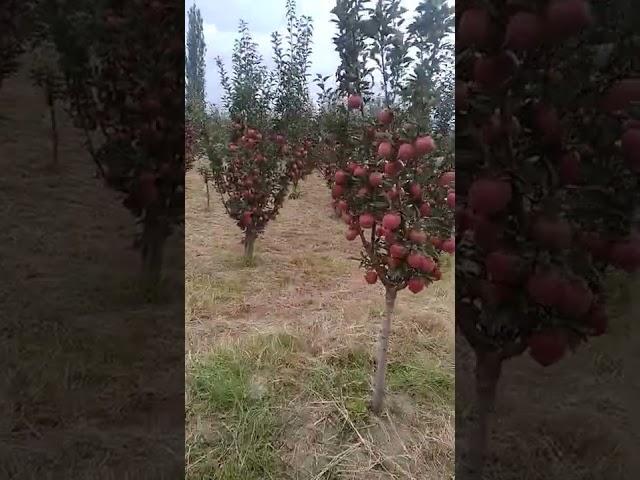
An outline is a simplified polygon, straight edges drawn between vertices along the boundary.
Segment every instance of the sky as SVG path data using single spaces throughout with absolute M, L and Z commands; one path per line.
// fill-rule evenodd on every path
M 209 102 L 219 105 L 222 94 L 215 59 L 219 55 L 229 69 L 234 40 L 237 36 L 237 29 L 240 18 L 246 21 L 267 67 L 273 67 L 272 54 L 271 33 L 275 31 L 286 33 L 285 0 L 192 0 L 185 0 L 185 33 L 187 26 L 186 12 L 195 3 L 200 10 L 203 20 L 203 27 L 206 46 L 206 95 Z M 318 73 L 333 76 L 339 63 L 339 58 L 334 49 L 332 39 L 335 33 L 335 26 L 331 19 L 331 10 L 336 3 L 332 0 L 297 0 L 297 15 L 309 15 L 313 20 L 313 47 L 311 59 L 310 80 Z M 421 0 L 403 0 L 402 5 L 412 12 Z M 316 89 L 310 84 L 313 97 Z

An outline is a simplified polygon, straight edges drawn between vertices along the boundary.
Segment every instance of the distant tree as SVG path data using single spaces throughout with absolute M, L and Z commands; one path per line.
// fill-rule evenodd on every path
M 185 60 L 185 100 L 187 115 L 199 122 L 204 122 L 205 104 L 205 58 L 206 46 L 203 33 L 203 23 L 200 11 L 195 4 L 188 10 L 188 21 L 187 46 Z

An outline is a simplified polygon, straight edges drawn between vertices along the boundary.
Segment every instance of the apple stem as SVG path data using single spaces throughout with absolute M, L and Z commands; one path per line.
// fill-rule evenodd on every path
M 371 405 L 371 409 L 375 414 L 379 414 L 382 408 L 385 388 L 385 377 L 389 336 L 390 332 L 391 320 L 395 305 L 397 294 L 397 290 L 393 288 L 386 288 L 386 303 L 385 314 L 383 319 L 379 338 L 377 355 L 376 360 L 376 368 L 374 386 L 374 390 Z
M 481 480 L 483 476 L 483 472 L 488 444 L 491 415 L 495 409 L 495 401 L 497 386 L 501 373 L 503 359 L 497 352 L 476 351 L 476 390 L 477 424 L 472 434 L 469 449 L 469 461 L 467 467 L 470 478 Z

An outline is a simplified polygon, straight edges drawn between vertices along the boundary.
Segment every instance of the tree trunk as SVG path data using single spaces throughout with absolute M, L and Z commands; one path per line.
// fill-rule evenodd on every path
M 377 414 L 381 413 L 384 398 L 385 386 L 385 377 L 387 361 L 387 356 L 388 344 L 390 332 L 391 320 L 394 310 L 397 293 L 396 289 L 387 288 L 385 297 L 386 301 L 385 315 L 382 323 L 378 346 L 378 350 L 376 360 L 376 370 L 374 384 L 374 389 L 371 407 L 372 411 Z
M 47 92 L 47 103 L 49 108 L 50 116 L 51 133 L 52 155 L 52 167 L 57 168 L 59 164 L 58 161 L 58 150 L 59 140 L 57 126 L 57 121 L 55 109 L 55 102 L 51 93 L 52 92 Z
M 142 273 L 144 286 L 151 289 L 157 287 L 161 279 L 164 254 L 164 249 L 167 237 L 164 225 L 156 219 L 148 219 L 145 221 L 142 241 Z
M 257 236 L 255 232 L 251 230 L 247 230 L 245 234 L 244 245 L 244 256 L 246 260 L 252 260 L 254 253 L 254 247 L 255 241 Z
M 208 181 L 205 181 L 206 190 L 207 204 L 207 210 L 211 209 L 210 208 L 210 196 L 209 185 Z
M 476 391 L 477 423 L 476 428 L 472 431 L 468 449 L 467 479 L 472 480 L 482 480 L 489 436 L 491 416 L 495 409 L 495 401 L 497 385 L 501 374 L 502 358 L 495 353 L 476 352 Z

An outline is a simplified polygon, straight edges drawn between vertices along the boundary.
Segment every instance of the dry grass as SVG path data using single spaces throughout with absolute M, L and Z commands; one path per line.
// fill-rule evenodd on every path
M 624 298 L 626 292 L 637 290 L 638 285 L 625 276 L 612 276 L 610 290 L 614 294 L 610 334 L 592 340 L 554 366 L 543 368 L 531 360 L 527 354 L 506 363 L 499 388 L 496 413 L 494 417 L 486 479 L 491 480 L 542 480 L 560 478 L 569 480 L 624 479 L 638 478 L 637 447 L 640 443 L 637 404 L 640 387 L 637 374 L 640 363 L 638 344 L 638 299 Z M 456 451 L 461 456 L 465 451 L 466 434 L 473 423 L 473 357 L 465 340 L 458 339 L 456 349 Z
M 373 364 L 372 355 L 383 307 L 382 287 L 365 285 L 358 262 L 359 246 L 344 239 L 344 225 L 330 217 L 328 192 L 320 178 L 312 177 L 301 186 L 301 198 L 288 201 L 279 216 L 256 245 L 256 265 L 246 266 L 241 263 L 240 230 L 229 220 L 217 198 L 212 199 L 212 209 L 207 213 L 204 185 L 195 173 L 187 178 L 186 277 L 186 301 L 188 392 L 187 469 L 189 479 L 249 480 L 256 479 L 451 479 L 453 468 L 453 370 L 452 279 L 449 275 L 427 293 L 418 296 L 401 292 L 390 345 L 387 407 L 381 417 L 370 416 L 367 408 Z
M 49 167 L 50 157 L 46 111 L 41 92 L 31 87 L 24 71 L 4 82 L 0 95 L 0 159 L 2 170 L 0 178 L 0 234 L 2 278 L 0 292 L 3 305 L 0 389 L 0 478 L 160 478 L 158 472 L 175 464 L 175 459 L 158 449 L 177 442 L 165 437 L 177 428 L 168 421 L 181 418 L 181 327 L 182 311 L 171 307 L 172 299 L 181 306 L 181 298 L 171 298 L 163 305 L 145 305 L 135 284 L 139 273 L 138 253 L 131 248 L 135 225 L 118 195 L 103 186 L 94 176 L 95 166 L 85 151 L 79 134 L 59 110 L 61 124 L 60 167 L 56 170 Z M 183 264 L 181 242 L 172 240 L 167 257 L 167 272 L 172 282 L 181 283 Z M 157 423 L 157 434 L 151 433 L 147 425 Z M 168 392 L 167 385 L 179 386 Z

